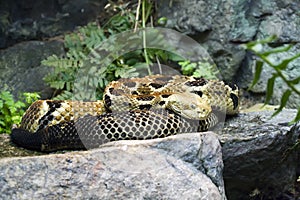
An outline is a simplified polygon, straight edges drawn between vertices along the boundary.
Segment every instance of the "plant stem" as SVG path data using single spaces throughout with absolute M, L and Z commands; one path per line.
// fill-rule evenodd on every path
M 134 32 L 136 32 L 138 26 L 139 16 L 140 10 L 141 0 L 138 0 L 138 3 L 137 8 L 135 21 Z
M 145 11 L 146 1 L 148 0 L 143 0 L 142 5 L 142 26 L 144 30 L 143 31 L 143 51 L 146 63 L 148 67 L 147 66 L 148 74 L 150 75 L 152 74 L 150 68 L 150 62 L 148 57 L 146 41 L 146 30 L 145 32 L 146 24 L 146 20 L 147 20 L 145 16 Z

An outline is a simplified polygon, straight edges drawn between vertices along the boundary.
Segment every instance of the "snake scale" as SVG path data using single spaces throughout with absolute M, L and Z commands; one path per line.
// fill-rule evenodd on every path
M 181 133 L 185 133 L 199 131 L 205 131 L 215 126 L 219 122 L 218 113 L 222 113 L 232 115 L 238 113 L 239 104 L 238 87 L 232 84 L 227 84 L 221 81 L 178 75 L 173 76 L 161 75 L 152 75 L 147 77 L 122 79 L 109 83 L 104 92 L 103 100 L 88 102 L 76 101 L 44 100 L 39 100 L 33 103 L 27 110 L 22 118 L 20 127 L 12 129 L 11 139 L 13 143 L 26 148 L 41 151 L 53 151 L 65 149 L 86 149 L 95 148 L 106 142 L 120 140 L 141 140 L 165 137 Z

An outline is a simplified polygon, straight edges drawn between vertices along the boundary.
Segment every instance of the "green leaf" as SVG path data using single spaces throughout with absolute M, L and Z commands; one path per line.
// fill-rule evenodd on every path
M 291 84 L 295 85 L 299 84 L 300 80 L 300 77 L 298 77 L 294 79 L 289 81 Z
M 288 46 L 278 47 L 271 50 L 269 50 L 263 53 L 261 53 L 261 55 L 266 57 L 270 55 L 271 54 L 279 53 L 284 52 L 285 52 L 289 51 L 292 47 L 292 45 L 286 45 Z
M 54 98 L 52 99 L 57 100 L 65 100 L 72 99 L 72 98 L 74 94 L 68 91 L 63 91 L 62 93 Z
M 7 91 L 2 91 L 1 94 L 0 98 L 4 100 L 6 102 L 13 102 L 13 97 L 11 93 Z
M 285 107 L 288 100 L 292 92 L 291 93 L 291 89 L 290 91 L 289 89 L 285 91 L 281 98 L 280 107 L 276 110 L 277 111 L 273 113 L 271 117 L 277 116 L 276 115 L 280 112 L 281 112 L 284 107 Z
M 178 62 L 178 63 L 181 67 L 182 74 L 185 75 L 192 75 L 193 73 L 197 67 L 197 63 L 193 63 L 195 62 L 191 63 L 189 60 L 186 60 L 182 61 Z
M 263 63 L 262 61 L 257 60 L 256 63 L 254 77 L 252 82 L 251 85 L 248 90 L 252 89 L 254 86 L 255 85 L 256 85 L 260 77 L 262 71 Z
M 299 121 L 300 121 L 300 107 L 299 107 L 295 118 L 289 123 L 289 125 L 293 124 Z
M 264 105 L 265 103 L 265 105 L 269 103 L 272 97 L 274 89 L 274 84 L 276 77 L 277 79 L 277 74 L 274 74 L 269 80 L 268 78 L 267 86 L 266 97 Z
M 0 126 L 4 126 L 5 126 L 5 122 L 4 121 L 0 121 Z M 1 127 L 0 128 L 1 131 Z
M 25 108 L 27 108 L 28 104 L 26 104 L 28 99 L 26 98 L 30 97 L 34 98 L 39 96 L 35 93 L 24 93 L 18 97 L 21 100 L 15 101 L 14 100 L 13 96 L 10 92 L 6 91 L 2 91 L 1 93 L 0 91 L 0 101 L 2 105 L 0 108 L 0 130 L 4 131 L 8 133 L 9 133 L 12 125 L 20 123 Z
M 249 42 L 245 45 L 244 45 L 246 49 L 252 49 L 255 45 L 260 44 L 266 44 L 271 42 L 277 39 L 277 36 L 275 35 L 273 35 L 271 36 L 261 40 L 253 41 Z
M 165 26 L 168 20 L 166 17 L 160 17 L 157 22 L 159 25 L 164 26 Z
M 22 101 L 17 101 L 16 103 L 15 101 L 14 107 L 17 108 L 21 108 L 26 106 L 25 103 L 21 102 Z
M 190 64 L 190 61 L 188 60 L 185 60 L 178 62 L 179 65 L 183 67 L 184 67 Z
M 21 116 L 12 116 L 11 120 L 12 118 L 12 122 L 16 123 L 20 123 L 21 121 Z
M 279 64 L 276 66 L 277 69 L 284 70 L 286 69 L 289 63 L 296 59 L 300 57 L 300 54 L 298 54 L 290 58 L 284 60 Z

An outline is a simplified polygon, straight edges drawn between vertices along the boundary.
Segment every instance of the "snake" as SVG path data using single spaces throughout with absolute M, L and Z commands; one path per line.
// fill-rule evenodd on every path
M 60 150 L 88 149 L 100 147 L 104 143 L 121 140 L 142 140 L 166 137 L 172 135 L 183 133 L 206 131 L 215 126 L 220 120 L 219 114 L 233 115 L 237 114 L 239 109 L 239 89 L 235 84 L 231 84 L 218 80 L 208 80 L 202 77 L 197 77 L 181 75 L 164 75 L 159 74 L 142 77 L 124 78 L 112 82 L 107 85 L 104 91 L 102 100 L 92 101 L 58 100 L 37 100 L 27 109 L 23 116 L 19 127 L 12 129 L 11 140 L 14 144 L 28 149 L 48 152 Z

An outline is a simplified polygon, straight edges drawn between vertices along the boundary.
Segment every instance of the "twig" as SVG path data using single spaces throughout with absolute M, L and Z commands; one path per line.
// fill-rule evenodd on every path
M 149 64 L 150 62 L 148 57 L 146 41 L 146 30 L 145 32 L 146 25 L 145 8 L 146 0 L 143 0 L 142 5 L 142 26 L 144 30 L 143 31 L 143 50 L 146 63 L 148 67 L 147 66 L 148 72 L 149 76 L 150 75 L 152 74 L 150 68 Z
M 135 21 L 134 32 L 136 32 L 138 26 L 139 14 L 141 2 L 141 0 L 138 0 L 138 2 L 136 14 Z

